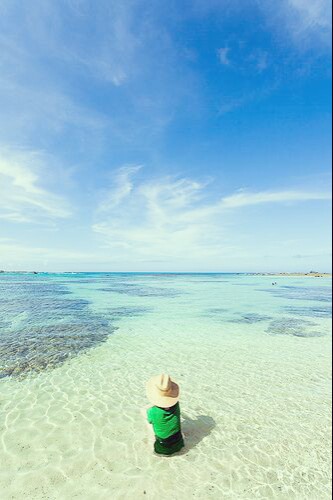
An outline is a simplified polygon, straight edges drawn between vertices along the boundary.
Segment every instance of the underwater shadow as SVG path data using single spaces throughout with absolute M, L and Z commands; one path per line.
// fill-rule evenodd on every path
M 178 454 L 179 455 L 185 454 L 191 449 L 195 447 L 201 441 L 207 436 L 209 435 L 216 425 L 215 420 L 211 417 L 207 415 L 199 415 L 194 419 L 192 419 L 183 414 L 182 425 L 181 423 L 182 431 L 184 436 L 185 446 Z

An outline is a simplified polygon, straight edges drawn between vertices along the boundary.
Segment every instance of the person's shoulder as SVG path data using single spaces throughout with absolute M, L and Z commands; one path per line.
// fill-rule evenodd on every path
M 155 407 L 153 406 L 151 407 L 149 407 L 146 412 L 148 421 L 149 423 L 153 423 L 153 419 L 154 420 L 156 415 L 155 411 Z
M 150 406 L 152 407 L 148 408 L 147 413 L 148 415 L 153 416 L 155 413 L 156 415 L 156 410 L 159 409 L 155 406 Z

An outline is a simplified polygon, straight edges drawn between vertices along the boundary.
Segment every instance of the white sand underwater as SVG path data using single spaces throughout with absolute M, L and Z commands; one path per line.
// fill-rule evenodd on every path
M 270 278 L 238 276 L 225 282 L 182 279 L 165 281 L 161 286 L 181 291 L 178 296 L 161 298 L 114 293 L 103 294 L 95 284 L 69 285 L 75 296 L 91 299 L 91 309 L 101 314 L 110 303 L 118 307 L 151 306 L 151 313 L 117 319 L 118 330 L 105 342 L 50 370 L 45 370 L 38 374 L 30 373 L 21 378 L 10 376 L 0 380 L 1 407 L 0 432 L 0 490 L 2 499 L 186 499 L 190 498 L 235 499 L 269 498 L 290 499 L 327 499 L 331 497 L 330 476 L 330 382 L 331 356 L 330 318 L 316 317 L 311 331 L 323 336 L 303 336 L 266 331 L 273 320 L 243 322 L 225 321 L 226 317 L 236 318 L 243 313 L 258 313 L 278 319 L 292 317 L 282 311 L 281 307 L 314 305 L 310 301 L 276 296 L 262 290 L 271 286 Z M 139 410 L 146 403 L 144 385 L 149 376 L 166 371 L 180 384 L 182 413 L 186 447 L 180 455 L 166 458 L 155 456 L 147 440 L 146 429 Z M 295 287 L 328 286 L 328 280 L 298 278 L 293 281 Z M 277 285 L 291 284 L 291 278 L 286 278 Z

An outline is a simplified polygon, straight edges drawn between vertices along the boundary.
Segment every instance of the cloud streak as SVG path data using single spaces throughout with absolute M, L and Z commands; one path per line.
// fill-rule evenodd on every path
M 297 45 L 301 42 L 309 46 L 316 44 L 331 46 L 332 18 L 332 5 L 330 0 L 283 0 L 277 3 L 273 3 L 266 0 L 259 0 L 258 4 L 266 15 L 269 24 L 279 30 L 287 32 L 291 38 Z
M 103 214 L 99 210 L 92 228 L 100 237 L 104 247 L 108 247 L 114 257 L 135 258 L 189 259 L 193 260 L 228 255 L 237 249 L 230 243 L 227 232 L 234 211 L 247 207 L 268 204 L 286 204 L 316 200 L 330 200 L 330 194 L 326 193 L 295 190 L 253 192 L 241 190 L 218 199 L 213 203 L 207 203 L 207 199 L 212 199 L 209 185 L 192 179 L 168 177 L 142 182 L 132 180 L 129 186 L 127 176 L 122 169 L 117 178 L 119 183 L 109 192 L 101 203 L 103 207 Z
M 229 57 L 230 49 L 227 47 L 222 47 L 224 48 L 220 48 L 217 50 L 218 58 L 221 64 L 226 66 L 230 65 L 230 61 Z
M 56 195 L 40 186 L 41 178 L 40 156 L 35 153 L 23 153 L 9 154 L 0 150 L 0 218 L 7 221 L 24 223 L 29 222 L 39 223 L 46 220 L 55 219 L 63 219 L 71 216 L 71 212 L 66 201 L 61 197 Z
M 267 191 L 252 193 L 254 192 L 248 192 L 241 190 L 241 191 L 227 197 L 223 198 L 221 206 L 227 208 L 238 208 L 246 206 L 257 205 L 268 203 L 288 203 L 302 201 L 327 200 L 331 199 L 331 193 L 311 192 L 291 190 L 281 191 Z
M 5 4 L 0 19 L 0 125 L 2 141 L 8 144 L 20 143 L 30 147 L 40 147 L 39 142 L 43 137 L 43 147 L 56 139 L 58 143 L 71 141 L 75 146 L 89 151 L 105 147 L 104 139 L 116 147 L 120 142 L 128 144 L 135 143 L 141 146 L 146 142 L 154 141 L 154 134 L 158 135 L 171 120 L 175 109 L 179 104 L 190 100 L 191 73 L 179 58 L 179 49 L 171 38 L 159 7 L 136 0 L 125 0 L 121 2 L 110 2 L 102 0 L 95 5 L 88 1 L 55 2 L 48 0 L 36 0 L 29 6 L 14 0 Z M 103 100 L 96 99 L 94 92 L 102 92 Z
M 114 177 L 113 182 L 114 187 L 106 194 L 104 200 L 100 204 L 98 210 L 102 212 L 106 212 L 119 205 L 128 196 L 129 196 L 133 188 L 132 177 L 141 169 L 141 165 L 128 165 L 130 166 L 125 166 L 119 169 L 113 176 Z

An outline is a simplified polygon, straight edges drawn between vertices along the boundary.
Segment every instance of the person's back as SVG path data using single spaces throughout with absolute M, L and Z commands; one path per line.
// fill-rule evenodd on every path
M 170 455 L 180 450 L 184 445 L 183 437 L 181 432 L 181 428 L 179 398 L 179 389 L 178 385 L 174 383 L 168 375 L 161 375 L 151 378 L 147 384 L 147 391 L 148 399 L 155 405 L 147 409 L 147 415 L 148 421 L 153 427 L 155 438 L 154 449 L 157 454 Z

